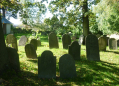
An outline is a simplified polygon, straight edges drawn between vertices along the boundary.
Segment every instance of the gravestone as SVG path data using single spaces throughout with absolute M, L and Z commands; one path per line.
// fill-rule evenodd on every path
M 68 49 L 68 47 L 71 43 L 71 39 L 69 35 L 70 34 L 64 34 L 62 37 L 62 39 L 63 49 Z
M 68 54 L 64 54 L 64 55 L 60 57 L 59 62 L 59 67 L 60 77 L 63 78 L 72 78 L 77 76 L 76 71 L 75 62 L 72 56 Z
M 107 42 L 105 37 L 99 37 L 98 42 L 99 46 L 99 50 L 102 51 L 106 51 Z
M 88 35 L 86 38 L 86 51 L 87 59 L 90 61 L 100 61 L 99 48 L 98 40 L 96 36 L 94 35 Z
M 75 59 L 73 60 L 80 60 L 80 51 L 81 47 L 78 42 L 79 41 L 74 41 L 74 43 L 73 41 L 71 45 L 69 45 L 68 53 Z
M 82 35 L 79 36 L 79 42 L 78 40 L 79 45 L 82 45 L 84 36 Z
M 72 36 L 72 40 L 75 41 L 76 41 L 76 36 Z
M 37 40 L 35 39 L 31 39 L 30 44 L 32 44 L 35 48 L 36 51 L 37 49 Z
M 110 38 L 108 44 L 109 42 L 108 46 L 109 44 L 109 49 L 111 49 L 116 50 L 117 48 L 117 40 L 114 38 Z
M 30 58 L 37 58 L 35 47 L 31 44 L 27 44 L 26 46 L 25 44 L 25 52 L 27 57 Z
M 119 47 L 119 38 L 117 41 L 117 47 Z
M 13 69 L 17 72 L 21 71 L 20 70 L 19 56 L 16 49 L 9 47 L 7 47 L 8 58 L 10 67 L 12 68 L 10 69 Z
M 41 55 L 41 57 L 38 57 L 38 77 L 41 78 L 56 78 L 56 57 L 52 55 L 54 54 L 52 52 L 47 50 L 48 51 L 44 51 Z
M 41 46 L 41 41 L 39 40 L 37 40 L 37 46 Z
M 55 33 L 51 32 L 49 35 L 49 46 L 50 50 L 52 48 L 59 48 L 58 41 L 58 39 Z
M 108 43 L 109 37 L 106 36 L 108 35 L 103 35 L 103 36 L 106 40 L 107 44 L 106 44 L 108 47 Z
M 9 47 L 16 48 L 14 49 L 18 50 L 17 41 L 16 37 L 12 34 L 8 34 L 10 35 L 7 35 L 6 40 L 6 46 Z
M 29 39 L 25 36 L 21 36 L 20 40 L 19 41 L 19 46 L 25 46 L 25 45 L 28 40 Z
M 98 38 L 102 35 L 99 34 L 97 34 L 96 37 Z

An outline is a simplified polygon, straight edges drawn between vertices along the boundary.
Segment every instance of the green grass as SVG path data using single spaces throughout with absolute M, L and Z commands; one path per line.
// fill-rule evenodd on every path
M 93 61 L 88 61 L 86 58 L 86 48 L 83 44 L 81 47 L 81 60 L 79 61 L 75 61 L 76 70 L 77 74 L 77 76 L 76 78 L 68 79 L 62 79 L 60 78 L 59 69 L 58 65 L 59 59 L 63 54 L 67 54 L 68 52 L 68 50 L 67 49 L 63 49 L 61 39 L 59 41 L 59 49 L 49 49 L 48 38 L 48 36 L 40 36 L 42 46 L 38 47 L 36 53 L 37 51 L 37 56 L 39 56 L 41 55 L 43 51 L 47 50 L 51 50 L 56 57 L 57 61 L 56 66 L 56 74 L 57 78 L 55 79 L 39 79 L 38 76 L 38 59 L 30 59 L 26 57 L 24 48 L 23 46 L 19 46 L 18 49 L 20 64 L 21 71 L 17 76 L 16 74 L 13 70 L 13 72 L 8 72 L 9 76 L 7 74 L 3 76 L 3 78 L 5 81 L 3 86 L 6 84 L 8 84 L 8 86 L 45 86 L 62 86 L 60 85 L 67 86 L 118 86 L 119 84 L 119 49 L 117 50 L 109 50 L 109 47 L 107 47 L 107 51 L 105 52 L 101 51 L 100 53 L 100 57 L 101 61 L 97 62 Z M 20 38 L 17 34 L 17 39 L 19 39 Z

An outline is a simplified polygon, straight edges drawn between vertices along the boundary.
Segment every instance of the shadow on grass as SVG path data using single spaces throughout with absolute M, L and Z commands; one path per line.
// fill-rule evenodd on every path
M 107 52 L 111 52 L 117 54 L 119 54 L 119 52 L 115 51 L 104 51 Z

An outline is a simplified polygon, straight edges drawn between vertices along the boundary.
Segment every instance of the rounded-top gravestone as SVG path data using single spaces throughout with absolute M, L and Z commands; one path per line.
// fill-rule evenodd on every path
M 52 48 L 59 48 L 58 41 L 58 39 L 55 33 L 51 32 L 49 35 L 49 46 L 50 50 Z
M 56 78 L 56 57 L 52 55 L 54 54 L 50 51 L 48 50 L 44 51 L 41 55 L 41 57 L 38 57 L 38 77 L 41 78 Z
M 72 56 L 68 54 L 64 54 L 64 55 L 60 57 L 59 61 L 59 65 L 60 77 L 63 78 L 73 78 L 77 76 L 76 71 L 75 62 Z
M 19 46 L 25 46 L 25 45 L 28 40 L 29 39 L 25 36 L 21 36 L 20 40 L 19 41 Z
M 70 44 L 72 45 L 69 45 L 68 53 L 72 56 L 73 56 L 74 60 L 80 60 L 80 53 L 81 45 L 79 45 L 78 41 L 75 41 Z
M 99 50 L 102 51 L 106 51 L 107 42 L 105 37 L 99 37 L 98 41 L 99 45 Z
M 64 34 L 62 37 L 62 39 L 63 49 L 68 49 L 68 47 L 71 43 L 71 38 L 69 34 Z
M 17 42 L 17 38 L 12 34 L 8 34 L 10 35 L 7 35 L 6 39 L 6 43 L 7 47 L 11 47 L 16 49 L 17 51 L 18 49 Z M 10 46 L 11 45 L 13 46 Z
M 82 35 L 79 36 L 79 42 L 78 40 L 80 46 L 81 44 L 82 46 L 84 36 Z
M 31 44 L 27 44 L 26 46 L 25 44 L 25 52 L 27 57 L 30 58 L 37 58 L 35 47 Z
M 109 44 L 109 49 L 111 49 L 116 50 L 117 48 L 117 40 L 115 38 L 111 38 L 107 41 L 109 41 L 108 44 L 109 42 L 108 46 Z
M 36 51 L 37 49 L 37 40 L 35 39 L 31 39 L 30 44 L 32 44 L 35 48 Z
M 92 35 L 88 35 L 86 38 L 86 51 L 87 59 L 90 61 L 100 61 L 99 49 L 98 38 L 94 35 L 90 34 Z

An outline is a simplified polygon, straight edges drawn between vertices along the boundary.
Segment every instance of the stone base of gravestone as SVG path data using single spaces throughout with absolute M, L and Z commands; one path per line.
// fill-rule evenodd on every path
M 71 45 L 69 45 L 68 52 L 69 54 L 73 56 L 74 60 L 80 60 L 80 51 L 81 47 L 78 42 L 79 41 L 74 41 L 74 43 L 73 41 Z
M 72 56 L 68 54 L 64 54 L 64 55 L 60 57 L 59 61 L 59 65 L 60 77 L 63 78 L 73 78 L 77 76 L 76 71 L 75 62 Z
M 108 44 L 109 42 L 108 46 L 109 44 L 109 49 L 111 49 L 116 50 L 117 48 L 117 40 L 114 38 L 110 38 Z
M 41 78 L 56 78 L 56 57 L 54 57 L 52 52 L 50 51 L 44 51 L 41 55 L 41 57 L 38 57 L 38 77 Z
M 35 47 L 31 44 L 27 44 L 26 46 L 25 44 L 25 52 L 27 57 L 30 58 L 37 58 Z
M 7 46 L 7 50 L 9 62 L 10 68 L 16 70 L 14 71 L 19 72 L 20 71 L 20 67 L 19 56 L 16 49 L 8 47 Z

